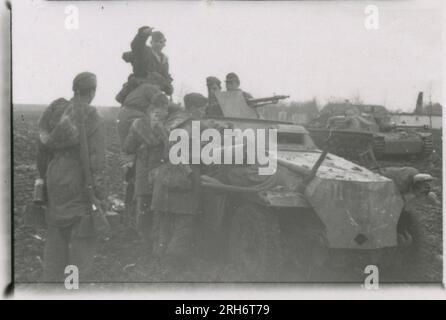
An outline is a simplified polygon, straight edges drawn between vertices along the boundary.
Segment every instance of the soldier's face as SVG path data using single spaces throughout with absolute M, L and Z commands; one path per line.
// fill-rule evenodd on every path
M 96 89 L 95 89 L 91 91 L 89 99 L 89 103 L 90 103 L 92 102 L 94 98 L 96 93 Z
M 238 81 L 234 80 L 229 80 L 231 81 L 226 81 L 226 87 L 227 91 L 231 91 L 236 90 L 239 88 L 239 84 Z
M 209 86 L 209 91 L 213 93 L 218 92 L 222 91 L 221 90 L 221 87 L 216 83 L 214 83 Z
M 429 193 L 431 189 L 431 186 L 429 181 L 425 181 L 421 182 L 415 183 L 414 188 L 414 193 L 418 195 L 420 195 L 427 196 Z
M 166 109 L 162 108 L 156 108 L 158 109 L 154 109 L 150 114 L 150 120 L 152 124 L 158 122 L 163 122 L 167 117 L 168 113 Z
M 157 41 L 152 40 L 151 43 L 152 48 L 157 52 L 161 52 L 165 46 L 166 45 L 166 41 L 164 40 L 155 40 Z

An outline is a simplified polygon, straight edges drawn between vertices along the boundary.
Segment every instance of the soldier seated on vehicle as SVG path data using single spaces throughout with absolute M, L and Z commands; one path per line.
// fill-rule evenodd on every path
M 165 36 L 159 31 L 152 32 L 152 28 L 144 26 L 139 29 L 137 34 L 131 43 L 131 51 L 124 53 L 122 57 L 124 61 L 132 64 L 133 69 L 133 73 L 128 77 L 128 81 L 123 86 L 123 87 L 116 97 L 116 100 L 122 104 L 126 97 L 133 89 L 138 87 L 142 83 L 147 82 L 151 83 L 151 77 L 156 76 L 161 77 L 163 82 L 160 88 L 163 92 L 170 96 L 173 92 L 173 88 L 171 84 L 173 80 L 169 72 L 169 67 L 168 58 L 162 51 L 165 46 L 166 40 Z M 151 46 L 147 46 L 146 42 L 149 37 L 151 37 Z
M 252 95 L 240 89 L 240 80 L 237 74 L 236 74 L 232 72 L 227 74 L 225 82 L 226 84 L 226 91 L 241 91 L 246 100 L 252 99 L 253 97 Z
M 185 107 L 185 111 L 190 114 L 193 119 L 200 119 L 204 116 L 206 107 L 208 102 L 208 99 L 202 95 L 198 93 L 192 93 L 185 95 L 183 99 Z
M 206 116 L 223 116 L 223 114 L 220 106 L 215 96 L 215 93 L 220 92 L 221 92 L 222 88 L 221 87 L 221 82 L 218 78 L 213 76 L 210 76 L 206 78 L 206 82 L 208 93 L 208 104 L 205 112 Z

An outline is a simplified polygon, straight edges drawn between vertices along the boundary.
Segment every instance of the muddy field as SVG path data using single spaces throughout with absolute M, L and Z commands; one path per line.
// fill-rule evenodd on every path
M 38 282 L 42 274 L 42 264 L 43 246 L 45 239 L 45 229 L 33 229 L 24 226 L 23 217 L 24 206 L 32 199 L 33 184 L 36 176 L 35 155 L 36 123 L 40 113 L 36 111 L 16 111 L 13 116 L 14 146 L 13 163 L 14 173 L 13 196 L 14 240 L 14 249 L 15 281 L 21 283 Z M 174 274 L 166 274 L 160 264 L 149 255 L 144 254 L 144 249 L 143 245 L 132 228 L 125 224 L 121 224 L 116 227 L 113 237 L 109 240 L 100 242 L 94 262 L 94 279 L 98 282 L 158 282 L 171 281 L 204 282 L 225 281 L 223 274 L 227 267 L 224 262 L 212 262 L 200 257 L 196 257 L 193 264 L 186 269 Z M 429 235 L 427 241 L 428 249 L 424 253 L 423 262 L 416 272 L 419 277 L 429 282 L 440 282 L 442 278 L 442 216 L 441 207 L 427 204 L 422 204 L 421 209 L 424 213 L 423 227 L 428 231 Z M 107 133 L 107 174 L 109 193 L 121 199 L 123 198 L 122 174 L 119 164 L 119 147 L 115 123 L 113 120 L 117 110 L 105 109 L 101 111 L 106 119 Z M 437 178 L 434 182 L 434 191 L 441 198 L 442 193 L 441 142 L 441 132 L 435 132 L 434 142 L 436 154 L 430 159 L 426 160 L 412 159 L 407 160 L 397 159 L 382 161 L 382 166 L 393 166 L 397 165 L 413 166 L 424 172 L 428 172 Z M 283 280 L 300 281 L 305 280 L 298 275 L 293 275 L 293 270 L 286 270 L 290 277 Z M 409 275 L 399 274 L 397 278 L 388 279 L 391 281 L 400 280 L 410 282 Z M 330 281 L 341 281 L 347 280 L 339 274 L 333 276 Z

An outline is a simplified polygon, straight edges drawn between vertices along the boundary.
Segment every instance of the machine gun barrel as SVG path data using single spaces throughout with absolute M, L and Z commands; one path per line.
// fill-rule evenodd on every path
M 284 99 L 289 98 L 289 96 L 283 95 L 274 95 L 274 96 L 262 98 L 253 99 L 249 99 L 248 101 L 248 105 L 252 107 L 257 107 L 269 104 L 274 104 L 278 103 L 279 100 L 283 100 Z

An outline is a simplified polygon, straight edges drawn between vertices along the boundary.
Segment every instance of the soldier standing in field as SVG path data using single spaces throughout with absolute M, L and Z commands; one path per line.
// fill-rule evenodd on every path
M 173 88 L 171 84 L 173 80 L 169 72 L 169 65 L 168 58 L 162 51 L 166 43 L 166 37 L 159 31 L 153 31 L 153 29 L 147 26 L 140 27 L 138 32 L 131 43 L 131 51 L 123 53 L 123 60 L 132 64 L 133 72 L 128 78 L 128 82 L 124 84 L 122 89 L 115 98 L 118 102 L 123 103 L 128 94 L 142 83 L 148 82 L 151 83 L 151 76 L 161 77 L 162 82 L 159 88 L 169 96 L 173 94 Z M 146 45 L 146 42 L 150 36 L 151 38 L 150 46 Z
M 58 282 L 63 280 L 66 265 L 75 265 L 79 271 L 80 280 L 87 280 L 92 266 L 96 243 L 96 235 L 91 226 L 86 226 L 83 221 L 92 221 L 88 218 L 91 208 L 91 203 L 86 191 L 85 180 L 81 163 L 79 122 L 85 123 L 89 151 L 90 167 L 93 177 L 95 188 L 95 197 L 100 200 L 105 199 L 103 180 L 103 171 L 105 167 L 105 135 L 102 120 L 96 109 L 90 105 L 95 95 L 96 89 L 96 76 L 88 71 L 79 74 L 74 78 L 73 85 L 74 96 L 70 101 L 63 98 L 55 100 L 50 106 L 46 108 L 39 120 L 39 143 L 43 147 L 38 149 L 45 154 L 38 154 L 38 163 L 45 179 L 47 192 L 47 210 L 46 214 L 47 232 L 44 250 L 43 269 L 43 278 L 45 282 Z
M 169 270 L 177 270 L 187 265 L 192 261 L 194 232 L 195 224 L 199 206 L 199 197 L 201 193 L 199 187 L 200 174 L 199 165 L 179 164 L 173 164 L 166 158 L 166 162 L 160 166 L 154 183 L 152 202 L 152 208 L 154 212 L 154 252 L 159 258 L 162 264 Z M 164 126 L 167 133 L 174 129 L 178 123 L 183 123 L 187 120 L 192 118 L 191 112 L 194 107 L 189 102 L 187 97 L 186 100 L 189 107 L 189 112 L 181 111 L 177 111 L 169 114 Z M 203 99 L 197 99 L 204 103 L 202 106 L 206 103 Z M 190 132 L 190 128 L 186 126 L 185 130 Z M 197 105 L 200 110 L 200 102 Z M 198 116 L 200 113 L 193 112 Z
M 148 252 L 152 252 L 152 226 L 153 216 L 151 208 L 151 202 L 153 190 L 153 182 L 156 175 L 157 169 L 164 161 L 164 141 L 165 137 L 155 128 L 158 124 L 163 122 L 167 116 L 168 99 L 164 94 L 160 92 L 154 98 L 146 112 L 146 116 L 134 120 L 131 126 L 122 148 L 124 153 L 136 156 L 135 163 L 135 185 L 133 198 L 136 202 L 136 224 L 139 232 L 144 240 Z
M 132 91 L 126 98 L 119 111 L 117 119 L 118 125 L 118 132 L 121 148 L 121 161 L 124 172 L 125 190 L 125 203 L 127 216 L 132 221 L 134 214 L 134 195 L 136 162 L 136 153 L 127 153 L 123 150 L 123 146 L 133 122 L 137 119 L 146 117 L 147 113 L 155 98 L 162 93 L 159 86 L 154 84 L 144 83 Z M 153 83 L 160 83 L 154 80 L 163 81 L 157 77 L 153 77 Z

